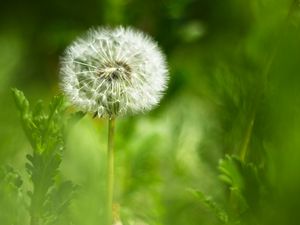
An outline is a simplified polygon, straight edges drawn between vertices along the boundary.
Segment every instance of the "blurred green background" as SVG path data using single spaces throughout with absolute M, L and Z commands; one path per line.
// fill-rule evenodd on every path
M 32 103 L 40 99 L 48 101 L 52 96 L 61 92 L 58 87 L 59 59 L 66 47 L 78 36 L 92 26 L 129 25 L 142 30 L 153 36 L 167 55 L 170 72 L 169 87 L 159 107 L 147 114 L 117 120 L 116 167 L 116 201 L 119 205 L 121 215 L 129 222 L 122 224 L 151 225 L 209 225 L 227 223 L 219 219 L 221 208 L 228 212 L 229 224 L 269 224 L 288 225 L 299 224 L 300 218 L 300 28 L 300 16 L 299 1 L 285 0 L 160 0 L 105 0 L 93 0 L 77 1 L 63 0 L 42 1 L 32 0 L 22 1 L 13 0 L 1 3 L 0 18 L 0 165 L 12 165 L 26 180 L 25 155 L 32 151 L 22 129 L 10 88 L 15 87 L 22 89 Z M 103 194 L 107 131 L 106 121 L 87 115 L 70 131 L 61 168 L 64 177 L 80 185 L 80 191 L 72 202 L 61 224 L 92 225 L 101 224 L 100 209 L 104 198 Z M 243 161 L 254 165 L 263 178 L 262 197 L 249 195 L 248 208 L 253 208 L 250 213 L 234 211 L 229 187 L 219 179 L 219 161 L 227 155 L 235 155 Z M 28 224 L 28 215 L 20 202 L 0 189 L 0 225 L 19 224 L 10 222 L 12 218 L 20 217 L 21 225 Z M 194 191 L 203 193 L 206 197 L 195 195 Z M 258 187 L 249 185 L 250 191 Z M 212 203 L 212 198 L 218 203 Z

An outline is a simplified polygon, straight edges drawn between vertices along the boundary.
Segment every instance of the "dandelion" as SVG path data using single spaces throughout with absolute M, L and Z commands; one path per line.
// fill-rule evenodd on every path
M 84 111 L 91 112 L 100 117 L 112 117 L 123 116 L 148 111 L 158 104 L 166 87 L 167 77 L 167 69 L 164 56 L 155 42 L 143 33 L 131 28 L 126 28 L 120 27 L 116 29 L 100 28 L 91 30 L 84 36 L 76 40 L 66 51 L 62 59 L 61 68 L 61 84 L 62 88 L 72 103 Z
M 165 89 L 168 78 L 168 72 L 165 58 L 158 46 L 150 37 L 141 32 L 131 28 L 126 28 L 121 27 L 114 29 L 104 28 L 94 29 L 90 30 L 85 36 L 76 40 L 66 51 L 61 61 L 61 86 L 70 101 L 80 109 L 87 112 L 92 112 L 95 116 L 109 118 L 108 133 L 107 176 L 107 225 L 111 225 L 113 222 L 112 214 L 114 177 L 114 141 L 115 119 L 117 117 L 144 112 L 149 110 L 159 103 Z

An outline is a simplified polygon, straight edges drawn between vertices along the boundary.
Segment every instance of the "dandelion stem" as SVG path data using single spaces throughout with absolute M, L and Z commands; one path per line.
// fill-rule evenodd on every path
M 108 124 L 108 140 L 107 159 L 107 225 L 112 225 L 113 220 L 112 215 L 113 194 L 114 190 L 114 143 L 115 123 L 115 117 L 114 119 L 113 117 L 109 119 Z

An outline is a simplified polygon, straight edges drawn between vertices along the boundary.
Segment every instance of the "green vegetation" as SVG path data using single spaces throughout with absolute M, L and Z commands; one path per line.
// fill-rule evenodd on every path
M 57 0 L 45 2 L 32 0 L 25 3 L 10 1 L 2 4 L 0 11 L 0 180 L 0 225 L 104 225 L 107 134 L 107 121 L 79 112 L 67 103 L 62 96 L 52 97 L 62 93 L 59 89 L 59 58 L 67 45 L 90 27 L 120 24 L 134 26 L 150 34 L 154 37 L 167 55 L 170 72 L 169 87 L 159 107 L 147 114 L 120 119 L 116 122 L 114 220 L 121 220 L 123 225 L 217 225 L 221 224 L 264 225 L 296 225 L 300 219 L 300 137 L 300 40 L 300 14 L 299 1 L 279 0 L 223 1 L 219 0 L 111 1 L 88 0 L 83 2 Z

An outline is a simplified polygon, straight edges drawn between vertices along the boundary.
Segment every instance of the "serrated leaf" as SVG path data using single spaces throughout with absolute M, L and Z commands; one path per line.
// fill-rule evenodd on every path
M 44 105 L 43 101 L 39 100 L 36 104 L 33 110 L 32 114 L 34 119 L 38 122 L 42 121 L 46 115 L 45 114 L 44 109 Z
M 236 156 L 226 156 L 225 158 L 219 161 L 219 169 L 220 173 L 219 177 L 229 188 L 231 192 L 231 198 L 238 202 L 237 203 L 240 212 L 243 212 L 249 208 L 253 210 L 258 206 L 260 199 L 260 191 L 262 187 L 262 184 L 258 176 L 257 169 L 254 165 L 250 163 L 246 163 L 242 161 Z
M 32 116 L 32 114 L 29 107 L 30 106 L 28 101 L 22 91 L 16 89 L 12 89 L 14 99 L 17 107 L 20 113 L 21 117 L 22 126 L 25 133 L 32 147 L 35 149 L 37 148 L 37 137 L 38 137 L 37 133 L 37 129 L 36 125 L 33 121 Z
M 12 88 L 12 90 L 15 102 L 19 110 L 22 114 L 23 115 L 29 114 L 29 103 L 25 96 L 23 92 L 15 88 Z
M 50 190 L 47 196 L 47 201 L 45 204 L 45 208 L 44 217 L 47 219 L 46 224 L 55 224 L 59 219 L 61 215 L 66 209 L 69 205 L 77 189 L 77 186 L 75 185 L 70 181 L 66 181 L 55 185 L 57 186 Z
M 234 157 L 226 156 L 225 159 L 221 159 L 219 162 L 219 171 L 221 172 L 220 176 L 221 180 L 222 180 L 230 186 L 234 188 L 241 189 L 245 188 L 244 187 L 244 184 L 240 173 L 239 170 L 237 162 L 238 159 Z
M 21 224 L 20 215 L 24 215 L 26 208 L 25 200 L 23 192 L 23 181 L 21 175 L 12 167 L 8 165 L 0 167 L 0 208 L 1 206 L 0 220 L 1 224 Z
M 0 169 L 0 179 L 6 182 L 8 182 L 6 183 L 12 186 L 10 187 L 17 189 L 21 188 L 23 181 L 21 175 L 13 169 L 13 167 L 6 165 Z
M 32 183 L 33 189 L 27 193 L 31 200 L 29 209 L 32 218 L 39 218 L 43 224 L 50 224 L 49 221 L 53 221 L 58 219 L 59 215 L 68 204 L 74 191 L 75 185 L 69 182 L 65 182 L 59 185 L 55 181 L 56 177 L 60 175 L 59 168 L 62 160 L 62 156 L 64 148 L 64 129 L 66 122 L 70 119 L 65 115 L 64 96 L 55 96 L 51 101 L 48 107 L 46 109 L 42 101 L 39 101 L 35 106 L 33 111 L 30 109 L 28 101 L 22 92 L 16 89 L 12 89 L 16 103 L 21 115 L 21 119 L 25 133 L 31 144 L 33 149 L 33 153 L 26 156 L 27 160 L 25 165 L 27 173 L 30 175 L 30 180 Z
M 203 203 L 203 205 L 213 213 L 215 214 L 215 215 L 219 220 L 221 222 L 224 224 L 228 224 L 229 220 L 228 214 L 227 214 L 226 210 L 221 207 L 214 201 L 212 197 L 208 196 L 207 196 L 202 192 L 198 190 L 195 190 L 191 189 L 190 191 L 196 196 L 199 201 Z

